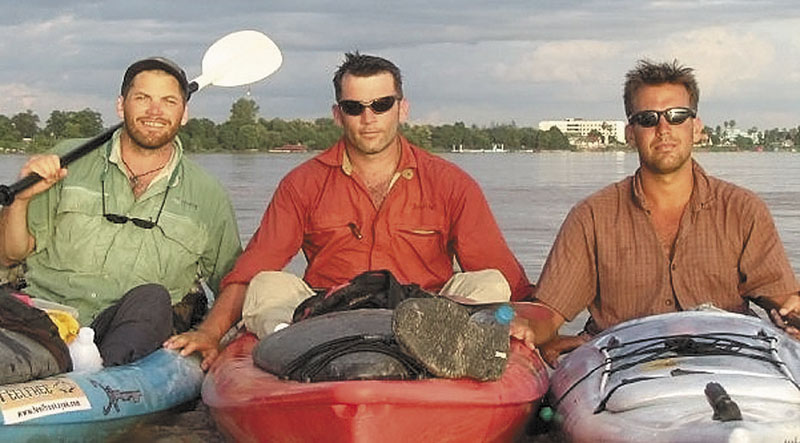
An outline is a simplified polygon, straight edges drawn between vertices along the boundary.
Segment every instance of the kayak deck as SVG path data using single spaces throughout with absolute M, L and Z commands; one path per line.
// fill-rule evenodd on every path
M 479 382 L 467 379 L 375 380 L 305 383 L 283 380 L 254 366 L 251 353 L 258 339 L 250 333 L 240 336 L 225 349 L 204 381 L 202 395 L 220 429 L 235 441 L 325 441 L 330 442 L 407 441 L 509 441 L 519 434 L 548 388 L 548 376 L 541 359 L 518 343 L 513 343 L 507 369 L 500 380 L 493 382 Z
M 107 441 L 110 437 L 123 435 L 126 431 L 143 420 L 197 398 L 199 394 L 204 374 L 196 357 L 186 358 L 180 356 L 177 352 L 161 349 L 131 364 L 108 368 L 96 372 L 66 373 L 39 380 L 0 386 L 0 433 L 5 441 Z

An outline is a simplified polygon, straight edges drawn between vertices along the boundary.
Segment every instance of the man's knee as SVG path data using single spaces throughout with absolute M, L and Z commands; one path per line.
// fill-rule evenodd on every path
M 255 276 L 250 282 L 247 289 L 242 313 L 242 317 L 248 330 L 254 333 L 260 338 L 272 333 L 277 325 L 281 323 L 290 323 L 295 308 L 305 299 L 314 295 L 314 291 L 300 278 L 290 273 L 279 271 L 263 271 Z
M 160 347 L 162 342 L 172 334 L 172 311 L 170 295 L 163 286 L 155 284 L 145 284 L 131 290 L 114 306 L 99 316 L 92 325 L 97 333 L 95 341 L 103 358 L 105 366 L 112 366 L 129 363 L 147 355 Z
M 510 286 L 501 272 L 495 269 L 485 269 L 487 270 L 455 273 L 438 294 L 443 295 L 453 295 L 465 297 L 482 302 L 502 302 L 509 301 L 511 296 L 511 291 Z

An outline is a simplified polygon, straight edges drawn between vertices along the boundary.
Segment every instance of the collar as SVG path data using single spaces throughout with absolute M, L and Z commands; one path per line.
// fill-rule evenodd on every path
M 693 157 L 692 160 L 693 187 L 689 202 L 689 206 L 694 212 L 708 207 L 714 198 L 711 189 L 709 176 Z M 642 186 L 641 177 L 641 168 L 640 166 L 632 177 L 632 187 L 633 199 L 636 205 L 645 210 L 649 210 L 649 206 L 646 199 Z
M 318 155 L 316 159 L 327 166 L 334 167 L 340 167 L 346 175 L 351 176 L 353 171 L 353 167 L 346 150 L 344 137 L 342 137 L 330 148 Z M 408 180 L 414 177 L 414 170 L 418 168 L 417 159 L 413 149 L 413 145 L 404 137 L 398 134 L 398 138 L 401 148 L 401 155 L 393 182 L 400 176 Z
M 165 178 L 169 179 L 168 183 L 171 187 L 177 184 L 177 167 L 183 155 L 182 143 L 178 137 L 175 137 L 173 141 L 173 152 L 167 164 L 153 179 L 148 186 L 148 189 L 152 188 L 154 184 Z M 121 137 L 122 127 L 112 134 L 111 142 L 106 147 L 106 165 L 104 173 L 106 173 L 108 168 L 108 163 L 113 163 L 126 177 L 130 178 L 130 173 L 127 168 L 123 165 L 121 158 Z

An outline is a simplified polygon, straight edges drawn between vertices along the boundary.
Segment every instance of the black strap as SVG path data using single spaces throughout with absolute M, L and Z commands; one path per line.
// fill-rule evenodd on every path
M 374 335 L 356 335 L 342 337 L 321 344 L 311 348 L 290 362 L 279 376 L 298 381 L 309 382 L 315 379 L 320 372 L 333 360 L 344 355 L 362 352 L 371 352 L 380 353 L 392 357 L 402 365 L 408 374 L 408 378 L 419 379 L 429 377 L 429 372 L 415 360 L 401 351 L 400 347 L 392 336 Z
M 400 284 L 389 270 L 376 270 L 365 272 L 353 278 L 350 283 L 327 292 L 319 292 L 303 301 L 296 309 L 293 315 L 293 322 L 297 322 L 311 317 L 333 312 L 369 308 L 394 309 L 399 303 L 408 298 L 433 297 L 434 295 L 423 290 L 416 284 Z

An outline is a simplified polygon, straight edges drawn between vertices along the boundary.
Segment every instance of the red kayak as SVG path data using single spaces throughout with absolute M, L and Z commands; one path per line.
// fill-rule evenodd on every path
M 238 337 L 222 352 L 205 379 L 202 389 L 203 400 L 209 407 L 219 429 L 235 442 L 309 442 L 314 441 L 337 442 L 494 442 L 511 441 L 524 431 L 524 426 L 548 388 L 548 374 L 539 356 L 513 340 L 506 370 L 499 380 L 491 382 L 479 382 L 469 379 L 369 380 L 305 383 L 280 379 L 254 365 L 251 353 L 258 340 L 254 335 L 247 333 Z

